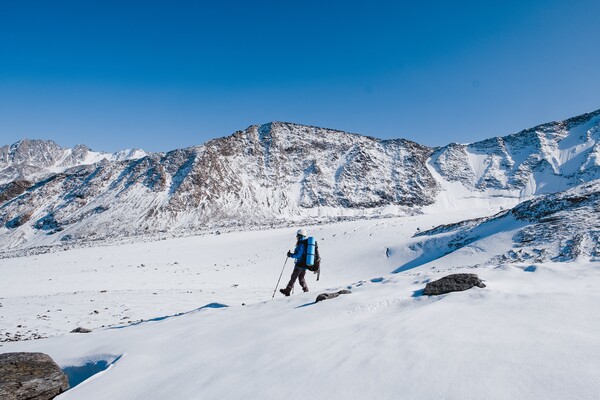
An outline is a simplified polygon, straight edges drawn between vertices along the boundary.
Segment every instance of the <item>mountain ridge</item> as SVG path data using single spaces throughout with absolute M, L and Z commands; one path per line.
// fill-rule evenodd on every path
M 62 147 L 52 140 L 28 139 L 22 139 L 12 144 L 0 147 L 0 185 L 17 180 L 39 181 L 53 174 L 61 172 L 71 167 L 96 163 L 104 159 L 113 161 L 133 159 L 145 156 L 146 152 L 139 149 L 127 149 L 112 153 L 96 152 L 83 144 L 79 144 L 71 148 Z
M 341 217 L 363 217 L 405 215 L 421 211 L 426 207 L 439 207 L 439 195 L 444 194 L 452 203 L 459 195 L 485 199 L 506 198 L 510 206 L 531 196 L 564 190 L 583 182 L 600 178 L 600 110 L 559 122 L 546 123 L 508 136 L 492 138 L 466 145 L 454 144 L 433 148 L 405 139 L 383 139 L 319 127 L 282 122 L 254 125 L 225 137 L 209 140 L 205 144 L 161 153 L 146 153 L 134 159 L 101 159 L 95 163 L 68 166 L 39 180 L 14 179 L 0 187 L 0 233 L 4 249 L 9 249 L 106 237 L 120 237 L 165 232 L 272 224 L 287 222 L 326 221 Z M 34 159 L 48 160 L 38 154 Z

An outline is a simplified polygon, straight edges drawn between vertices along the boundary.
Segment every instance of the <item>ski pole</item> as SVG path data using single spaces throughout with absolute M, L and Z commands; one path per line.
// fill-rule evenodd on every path
M 273 294 L 272 299 L 274 298 L 276 292 L 282 276 L 283 274 L 283 272 L 287 263 L 288 258 L 286 255 L 286 259 L 279 278 L 275 289 Z

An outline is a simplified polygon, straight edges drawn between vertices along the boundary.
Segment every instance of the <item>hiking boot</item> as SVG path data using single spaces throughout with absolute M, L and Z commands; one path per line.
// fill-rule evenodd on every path
M 308 287 L 304 287 L 303 290 L 303 292 L 309 292 L 309 288 Z
M 286 296 L 290 296 L 291 292 L 291 289 L 288 287 L 284 288 L 286 289 L 280 289 L 280 292 Z

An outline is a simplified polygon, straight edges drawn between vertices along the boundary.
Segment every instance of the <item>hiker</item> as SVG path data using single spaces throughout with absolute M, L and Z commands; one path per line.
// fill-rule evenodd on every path
M 286 296 L 290 296 L 292 290 L 297 278 L 304 292 L 308 292 L 309 290 L 305 278 L 306 272 L 307 270 L 305 260 L 306 244 L 307 234 L 305 229 L 299 229 L 296 236 L 297 240 L 294 252 L 288 251 L 287 256 L 296 260 L 294 269 L 292 273 L 291 278 L 286 288 L 280 290 L 280 292 Z

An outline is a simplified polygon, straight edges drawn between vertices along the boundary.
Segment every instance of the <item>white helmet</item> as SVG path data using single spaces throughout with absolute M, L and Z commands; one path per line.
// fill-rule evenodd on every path
M 306 230 L 303 228 L 302 228 L 297 231 L 297 236 L 301 236 L 306 237 L 307 235 Z

